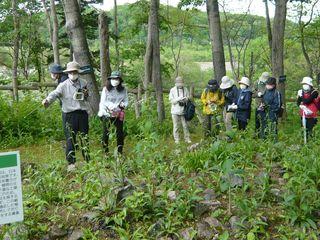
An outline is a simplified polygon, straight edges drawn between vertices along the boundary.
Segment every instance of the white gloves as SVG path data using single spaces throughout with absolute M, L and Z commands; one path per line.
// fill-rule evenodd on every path
M 238 106 L 233 103 L 233 104 L 228 106 L 227 111 L 233 110 L 237 110 L 238 108 Z
M 303 93 L 302 89 L 300 89 L 297 94 L 298 97 L 302 97 Z
M 300 109 L 302 109 L 305 115 L 311 115 L 313 113 L 309 108 L 304 105 L 300 105 L 300 107 L 299 105 Z
M 258 92 L 257 95 L 258 97 L 262 97 L 263 93 L 262 95 L 262 92 Z
M 125 108 L 125 106 L 124 102 L 120 102 L 119 107 L 121 108 Z

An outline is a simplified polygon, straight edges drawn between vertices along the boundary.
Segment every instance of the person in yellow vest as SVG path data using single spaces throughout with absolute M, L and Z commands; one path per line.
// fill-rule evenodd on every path
M 214 79 L 210 80 L 209 80 L 207 87 L 203 91 L 201 96 L 201 100 L 203 104 L 204 124 L 204 131 L 205 137 L 212 136 L 214 136 L 218 134 L 220 129 L 221 115 L 223 107 L 225 103 L 225 100 L 224 95 L 221 90 L 220 90 L 218 81 Z M 212 125 L 214 125 L 214 129 L 212 129 Z

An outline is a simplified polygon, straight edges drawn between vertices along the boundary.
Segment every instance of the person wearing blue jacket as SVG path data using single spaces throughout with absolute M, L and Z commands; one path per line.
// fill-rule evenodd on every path
M 225 123 L 226 131 L 229 132 L 232 130 L 232 121 L 235 113 L 237 109 L 237 102 L 238 90 L 236 86 L 234 85 L 234 81 L 227 76 L 223 76 L 221 80 L 220 88 L 222 91 L 224 95 L 225 99 L 225 105 L 223 113 L 224 123 Z
M 278 132 L 277 128 L 278 120 L 278 115 L 281 108 L 282 103 L 281 102 L 281 96 L 280 92 L 276 90 L 276 79 L 273 77 L 269 77 L 266 83 L 266 90 L 262 98 L 262 102 L 260 106 L 259 107 L 262 112 L 262 126 L 261 131 L 259 135 L 260 138 L 265 138 L 267 134 L 272 134 L 274 138 L 274 140 L 277 140 L 277 136 Z
M 252 90 L 251 92 L 250 88 L 250 82 L 249 78 L 243 76 L 239 82 L 239 84 L 240 88 L 238 96 L 237 106 L 236 117 L 238 121 L 238 129 L 241 130 L 245 130 L 246 128 L 251 115 Z

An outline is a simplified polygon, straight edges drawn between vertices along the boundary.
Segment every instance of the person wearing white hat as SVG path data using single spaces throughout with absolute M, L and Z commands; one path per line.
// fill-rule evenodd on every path
M 255 126 L 256 136 L 258 137 L 260 131 L 262 126 L 262 114 L 263 114 L 260 108 L 258 107 L 261 105 L 263 96 L 266 90 L 266 82 L 270 76 L 271 75 L 267 72 L 263 72 L 259 78 L 258 81 L 255 82 L 253 89 L 253 93 L 252 97 L 255 98 Z
M 300 109 L 299 113 L 303 122 L 303 116 L 305 119 L 306 134 L 307 140 L 314 135 L 313 134 L 313 129 L 317 122 L 317 114 L 319 105 L 319 101 L 318 97 L 319 95 L 317 90 L 313 88 L 312 78 L 308 77 L 304 77 L 301 83 L 303 88 L 299 90 L 297 96 L 297 105 L 298 105 Z
M 180 143 L 179 132 L 179 127 L 180 123 L 182 124 L 184 135 L 185 140 L 187 143 L 191 143 L 189 129 L 188 131 L 188 126 L 186 120 L 184 116 L 185 112 L 185 107 L 188 100 L 190 96 L 189 93 L 188 89 L 184 86 L 184 82 L 183 78 L 178 76 L 175 80 L 175 85 L 170 91 L 169 96 L 169 100 L 171 103 L 171 112 L 173 124 L 173 136 L 176 144 Z
M 250 89 L 250 82 L 249 78 L 245 77 L 242 77 L 239 83 L 240 88 L 238 96 L 237 106 L 236 117 L 238 121 L 238 129 L 241 130 L 245 130 L 247 126 L 249 119 L 250 119 L 251 111 L 252 93 Z
M 220 89 L 223 91 L 225 99 L 225 105 L 223 113 L 224 121 L 227 133 L 228 131 L 229 133 L 232 129 L 232 122 L 235 111 L 236 113 L 237 107 L 237 102 L 238 90 L 236 86 L 234 85 L 234 81 L 227 76 L 223 76 L 221 80 Z
M 87 82 L 84 80 L 79 78 L 80 69 L 80 65 L 76 62 L 70 62 L 67 64 L 67 68 L 64 72 L 68 74 L 68 79 L 58 85 L 56 89 L 50 93 L 42 102 L 45 108 L 46 108 L 51 104 L 57 99 L 61 99 L 62 103 L 62 110 L 66 115 L 66 158 L 69 164 L 68 167 L 68 171 L 73 171 L 75 168 L 75 164 L 76 160 L 75 155 L 75 147 L 76 137 L 79 133 L 82 146 L 82 154 L 85 160 L 89 161 L 88 141 L 87 137 L 89 129 L 88 116 L 89 107 L 88 102 L 88 93 Z

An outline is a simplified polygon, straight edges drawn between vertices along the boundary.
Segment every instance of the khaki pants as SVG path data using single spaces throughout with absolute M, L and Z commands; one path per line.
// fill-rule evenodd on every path
M 226 129 L 227 132 L 232 130 L 232 122 L 234 113 L 232 112 L 227 112 L 226 109 L 224 109 L 223 114 L 224 122 Z
M 190 134 L 188 128 L 187 123 L 185 119 L 184 115 L 180 115 L 172 114 L 173 126 L 173 134 L 175 142 L 179 142 L 180 140 L 179 136 L 179 132 L 180 122 L 181 122 L 183 128 L 184 136 L 185 141 L 188 142 L 190 141 Z

